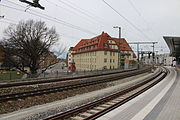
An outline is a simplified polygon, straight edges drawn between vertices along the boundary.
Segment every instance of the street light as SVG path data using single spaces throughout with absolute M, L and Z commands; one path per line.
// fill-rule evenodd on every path
M 119 30 L 119 40 L 121 37 L 121 27 L 117 26 L 112 27 L 114 28 L 118 28 Z
M 121 36 L 121 27 L 117 26 L 112 27 L 114 28 L 118 28 L 119 30 L 119 43 L 118 56 L 118 65 L 119 69 L 121 65 L 120 63 L 121 63 L 120 59 L 121 55 L 120 47 L 121 48 L 120 46 L 121 44 L 120 40 Z

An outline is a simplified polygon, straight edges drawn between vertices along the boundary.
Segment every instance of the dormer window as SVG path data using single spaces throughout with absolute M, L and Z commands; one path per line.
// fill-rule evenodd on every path
M 104 48 L 108 48 L 108 44 L 105 43 L 104 46 Z

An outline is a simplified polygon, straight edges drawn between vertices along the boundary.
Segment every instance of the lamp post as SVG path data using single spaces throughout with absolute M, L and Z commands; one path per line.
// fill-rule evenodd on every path
M 117 26 L 112 27 L 114 28 L 118 28 L 119 32 L 119 42 L 118 55 L 118 68 L 120 68 L 121 64 L 121 59 L 120 61 L 121 53 L 120 49 L 121 47 L 120 48 L 121 42 L 120 43 L 121 34 L 121 27 Z

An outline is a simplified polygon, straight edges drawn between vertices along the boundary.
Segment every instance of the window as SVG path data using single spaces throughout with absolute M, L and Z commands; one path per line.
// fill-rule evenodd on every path
M 104 51 L 104 55 L 107 55 L 107 51 Z
M 110 60 L 110 64 L 112 62 L 111 58 Z
M 108 48 L 108 44 L 104 44 L 104 48 Z
M 107 61 L 107 58 L 104 58 L 104 63 L 108 62 Z
M 113 56 L 115 56 L 115 52 L 113 52 Z
M 110 56 L 112 56 L 112 52 L 110 52 Z
M 109 43 L 112 43 L 112 40 L 108 40 Z

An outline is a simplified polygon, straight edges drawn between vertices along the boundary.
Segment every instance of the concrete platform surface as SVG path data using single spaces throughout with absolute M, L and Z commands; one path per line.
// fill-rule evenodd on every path
M 170 70 L 170 74 L 162 81 L 152 88 L 140 95 L 125 104 L 110 112 L 97 119 L 98 120 L 180 120 L 180 72 L 178 69 L 177 71 L 173 68 L 169 68 Z

